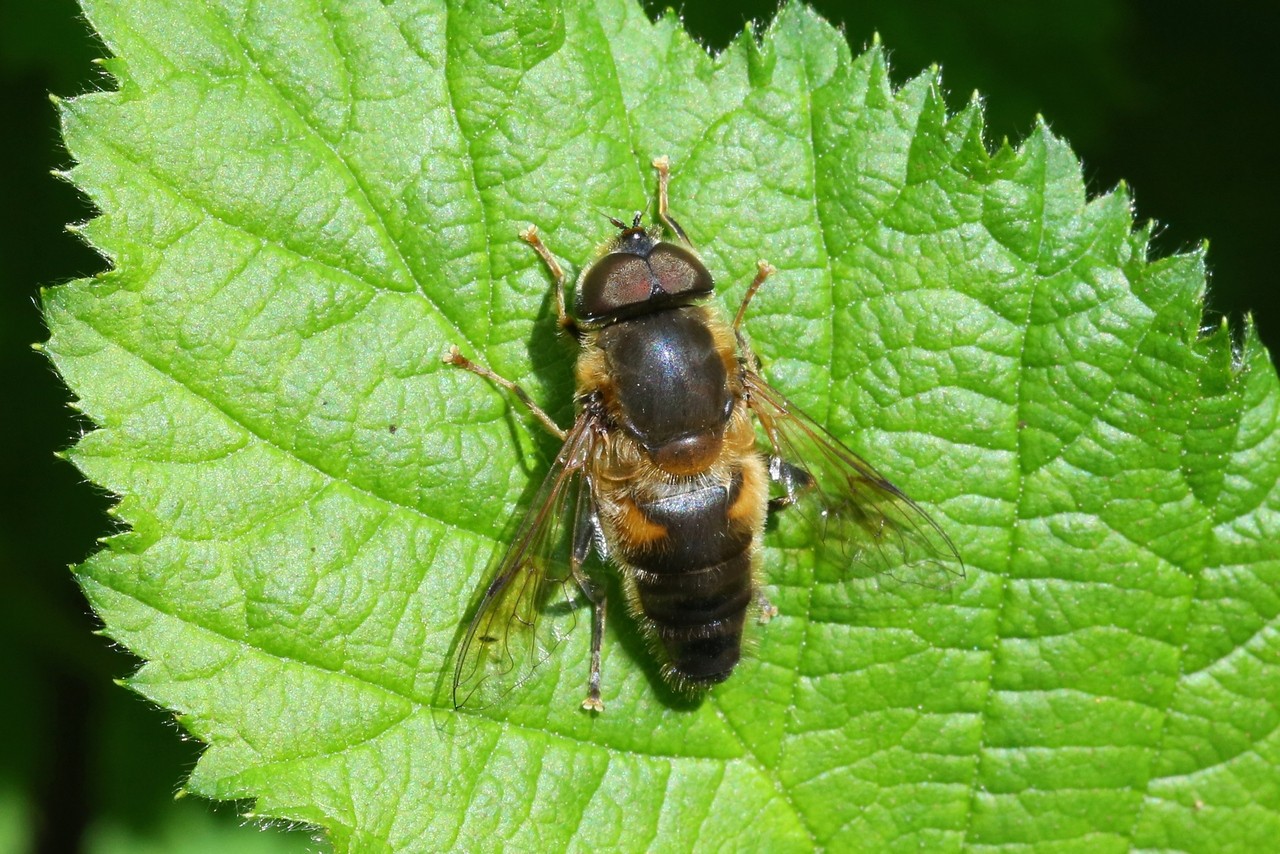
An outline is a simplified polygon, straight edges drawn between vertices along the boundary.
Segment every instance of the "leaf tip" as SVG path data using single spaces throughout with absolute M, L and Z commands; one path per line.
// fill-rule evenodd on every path
M 1242 323 L 1242 345 L 1240 349 L 1241 365 L 1246 366 L 1252 358 L 1260 358 L 1265 365 L 1273 364 L 1273 357 L 1271 351 L 1262 341 L 1258 332 L 1253 311 L 1245 311 Z

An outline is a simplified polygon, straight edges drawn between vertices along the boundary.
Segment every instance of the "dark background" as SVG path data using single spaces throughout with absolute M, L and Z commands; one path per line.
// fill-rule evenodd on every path
M 48 173 L 68 165 L 47 93 L 68 96 L 108 85 L 91 60 L 103 54 L 70 0 L 0 0 L 0 339 L 0 393 L 0 482 L 7 500 L 0 517 L 0 637 L 8 696 L 0 705 L 0 731 L 10 733 L 0 754 L 0 851 L 91 851 L 300 849 L 314 846 L 306 834 L 259 833 L 239 825 L 235 809 L 172 796 L 199 753 L 167 716 L 112 683 L 137 664 L 101 639 L 66 567 L 85 558 L 109 529 L 109 498 L 53 456 L 88 428 L 67 406 L 69 396 L 43 357 L 28 346 L 46 337 L 37 310 L 39 288 L 101 271 L 103 262 L 62 228 L 92 215 L 74 189 Z M 1025 136 L 1039 112 L 1081 157 L 1091 192 L 1107 191 L 1123 178 L 1133 187 L 1139 221 L 1158 221 L 1157 254 L 1190 249 L 1209 239 L 1209 320 L 1226 314 L 1238 328 L 1245 311 L 1254 311 L 1261 335 L 1274 351 L 1280 343 L 1280 318 L 1267 248 L 1280 172 L 1274 150 L 1277 99 L 1273 52 L 1280 16 L 1249 3 L 1191 4 L 1078 0 L 1068 3 L 879 0 L 814 4 L 831 21 L 844 24 L 855 51 L 880 32 L 899 82 L 938 62 L 954 108 L 963 105 L 975 88 L 985 95 L 990 142 Z M 744 2 L 727 18 L 721 2 L 687 2 L 686 25 L 713 47 L 723 47 L 748 19 L 768 18 L 775 2 Z M 663 4 L 645 3 L 657 15 Z

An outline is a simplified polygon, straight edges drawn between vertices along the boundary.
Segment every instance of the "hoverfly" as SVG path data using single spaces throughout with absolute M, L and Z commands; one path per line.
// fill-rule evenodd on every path
M 659 177 L 658 223 L 644 229 L 639 212 L 630 224 L 610 218 L 619 231 L 577 278 L 575 314 L 565 311 L 565 274 L 532 225 L 521 234 L 547 265 L 554 280 L 559 326 L 581 344 L 576 367 L 576 421 L 565 432 L 516 384 L 450 350 L 443 361 L 487 378 L 515 395 L 564 444 L 486 591 L 457 651 L 453 684 L 454 706 L 485 707 L 523 683 L 561 640 L 561 631 L 541 628 L 548 589 L 572 579 L 593 607 L 590 671 L 584 709 L 601 712 L 601 651 L 606 609 L 605 586 L 589 578 L 583 566 L 592 551 L 619 567 L 629 607 L 662 662 L 663 677 L 677 690 L 695 694 L 729 678 L 739 660 L 743 628 L 754 608 L 763 621 L 777 612 L 761 597 L 756 568 L 767 512 L 797 504 L 817 545 L 831 544 L 838 563 L 880 566 L 926 563 L 962 576 L 963 564 L 949 537 L 916 503 L 766 383 L 741 327 L 748 305 L 774 268 L 762 260 L 731 325 L 703 302 L 715 290 L 712 277 L 668 208 L 669 162 L 665 156 L 653 161 Z M 679 242 L 665 241 L 663 225 Z

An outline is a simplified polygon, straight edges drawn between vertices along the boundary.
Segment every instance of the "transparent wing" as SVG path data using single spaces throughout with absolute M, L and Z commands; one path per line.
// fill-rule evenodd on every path
M 769 464 L 770 474 L 784 492 L 772 501 L 803 529 L 818 561 L 820 575 L 831 574 L 830 580 L 885 574 L 896 580 L 943 589 L 964 576 L 964 563 L 950 538 L 925 511 L 857 454 L 846 447 L 752 371 L 746 371 L 748 403 L 756 415 L 772 449 Z
M 569 571 L 569 553 L 577 516 L 589 506 L 583 472 L 590 458 L 596 432 L 593 418 L 585 413 L 578 418 L 515 535 L 479 605 L 456 654 L 453 688 L 454 707 L 476 709 L 490 707 L 526 681 L 577 623 L 577 585 Z

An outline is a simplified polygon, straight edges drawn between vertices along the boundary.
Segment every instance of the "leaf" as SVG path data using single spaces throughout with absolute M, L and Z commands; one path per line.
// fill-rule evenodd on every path
M 801 5 L 786 6 L 770 30 L 710 58 L 668 17 L 654 24 L 626 0 L 581 4 L 396 2 L 85 2 L 86 11 L 112 51 L 117 88 L 62 104 L 75 181 L 103 211 L 83 232 L 114 263 L 111 273 L 46 292 L 50 355 L 96 425 L 69 454 L 89 478 L 120 496 L 122 530 L 76 572 L 107 633 L 147 662 L 128 682 L 209 745 L 186 786 L 207 798 L 256 798 L 256 814 L 322 825 L 338 850 L 802 848 L 994 847 L 1260 850 L 1280 832 L 1278 450 L 1276 372 L 1250 329 L 1237 349 L 1224 327 L 1199 335 L 1204 279 L 1201 253 L 1150 261 L 1124 189 L 1088 200 L 1075 156 L 1041 124 L 1019 148 L 985 149 L 979 103 L 947 116 L 936 77 L 927 74 L 894 91 L 879 47 L 853 58 L 840 35 Z M 581 632 L 506 707 L 459 715 L 448 702 L 449 658 L 490 568 L 556 448 L 494 389 L 438 361 L 453 342 L 524 385 L 563 422 L 571 415 L 571 352 L 555 336 L 546 270 L 515 234 L 532 222 L 573 272 L 609 230 L 600 213 L 625 214 L 653 203 L 655 154 L 674 162 L 673 206 L 717 277 L 725 306 L 735 305 L 761 256 L 781 269 L 753 304 L 750 328 L 771 380 L 930 509 L 959 545 L 969 575 L 950 592 L 813 576 L 804 544 L 768 535 L 763 579 L 782 616 L 753 633 L 754 653 L 700 706 L 675 701 L 622 609 L 613 609 L 605 650 L 605 715 L 580 712 L 588 643 Z

